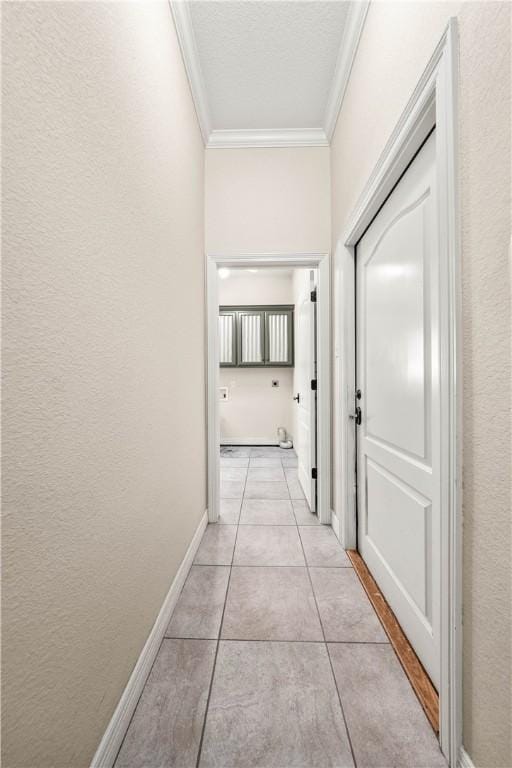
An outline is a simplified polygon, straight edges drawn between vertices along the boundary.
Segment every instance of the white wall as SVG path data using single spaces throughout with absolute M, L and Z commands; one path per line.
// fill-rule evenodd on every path
M 4 331 L 3 450 L 4 507 L 3 530 L 3 765 L 13 768 L 84 768 L 89 765 L 205 508 L 204 305 L 204 152 L 167 0 L 160 2 L 3 2 L 3 235 Z
M 327 253 L 330 248 L 330 185 L 329 148 L 228 149 L 210 149 L 206 151 L 206 180 L 205 209 L 206 248 L 208 252 L 225 254 L 279 252 L 285 253 L 314 251 Z
M 330 208 L 329 147 L 288 149 L 206 149 L 205 210 L 206 247 L 208 253 L 231 255 L 239 253 L 283 253 L 328 252 L 330 240 Z M 292 385 L 292 372 L 280 367 L 279 374 L 280 390 L 271 390 L 275 405 L 268 414 L 268 420 L 262 423 L 255 419 L 249 425 L 254 433 L 249 437 L 275 438 L 275 429 L 280 425 L 293 432 L 292 409 L 286 409 L 288 414 L 283 424 L 276 424 L 277 418 L 285 419 L 285 403 Z M 221 402 L 221 432 L 224 439 L 234 438 L 236 419 L 227 418 L 226 406 L 234 416 L 236 400 L 229 405 Z M 256 402 L 257 392 L 266 392 L 274 375 L 270 371 L 257 371 L 253 377 L 252 402 Z M 232 369 L 221 369 L 221 383 L 233 381 Z M 266 402 L 266 393 L 261 403 Z
M 268 368 L 256 369 L 222 368 L 220 374 L 220 386 L 228 387 L 229 400 L 220 403 L 221 442 L 225 444 L 277 444 L 277 427 L 284 427 L 288 433 L 293 434 L 292 408 L 293 387 L 293 370 L 289 368 Z M 271 384 L 273 379 L 279 380 L 279 387 L 273 388 Z
M 260 268 L 253 272 L 246 269 L 231 269 L 227 278 L 219 278 L 218 285 L 219 305 L 254 304 L 293 304 L 293 277 L 292 268 Z
M 471 759 L 480 768 L 512 766 L 511 735 L 511 561 L 510 490 L 511 444 L 510 394 L 511 372 L 510 321 L 510 127 L 511 123 L 510 36 L 510 5 L 506 3 L 381 2 L 371 4 L 333 140 L 331 163 L 332 191 L 333 249 L 376 161 L 452 14 L 458 17 L 460 36 L 460 142 L 459 146 L 462 241 L 464 491 L 463 495 L 464 531 L 464 709 L 463 740 Z
M 221 442 L 277 443 L 277 428 L 281 426 L 292 434 L 292 398 L 293 368 L 266 367 L 261 369 L 253 368 L 220 368 L 220 385 L 228 387 L 229 399 L 220 403 Z M 219 301 L 220 305 L 293 304 L 292 270 L 270 269 L 260 269 L 255 273 L 245 270 L 231 270 L 229 277 L 219 280 Z M 279 380 L 279 387 L 273 388 L 271 384 L 273 379 Z
M 210 253 L 231 255 L 239 253 L 259 253 L 330 252 L 330 172 L 328 148 L 290 148 L 262 149 L 206 150 L 205 210 L 206 250 Z M 269 411 L 267 423 L 259 425 L 263 439 L 274 435 L 277 426 L 283 426 L 293 432 L 292 409 L 288 410 L 287 422 L 276 424 L 276 413 L 284 414 L 277 402 L 292 387 L 292 374 L 290 370 L 279 368 L 280 389 L 272 391 L 277 412 Z M 230 435 L 234 437 L 235 419 L 229 419 L 229 434 L 225 408 L 227 404 L 221 404 L 221 430 L 225 439 Z M 265 392 L 273 375 L 266 376 L 266 370 L 253 375 L 255 383 L 259 378 L 258 391 Z M 233 369 L 221 369 L 221 382 L 231 382 Z M 233 402 L 230 413 L 235 413 Z M 253 431 L 258 427 L 254 420 Z

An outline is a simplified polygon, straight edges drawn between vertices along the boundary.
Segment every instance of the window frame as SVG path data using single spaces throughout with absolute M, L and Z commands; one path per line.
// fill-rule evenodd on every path
M 264 367 L 281 368 L 289 368 L 294 367 L 294 304 L 276 305 L 219 305 L 219 315 L 231 314 L 235 316 L 234 337 L 233 343 L 236 350 L 234 357 L 235 363 L 220 363 L 220 367 L 239 368 L 260 368 Z M 269 314 L 286 314 L 288 318 L 287 338 L 289 354 L 287 362 L 269 362 L 269 334 L 267 318 Z M 261 326 L 261 350 L 262 358 L 261 362 L 242 362 L 242 346 L 241 319 L 242 315 L 259 315 Z

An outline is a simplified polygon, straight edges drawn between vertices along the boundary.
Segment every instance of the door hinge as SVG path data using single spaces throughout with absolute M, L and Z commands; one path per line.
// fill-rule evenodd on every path
M 313 301 L 313 303 L 317 301 L 317 293 L 316 289 L 312 291 L 311 290 L 310 299 L 312 303 Z
M 317 479 L 317 468 L 312 468 L 312 479 Z
M 311 390 L 316 391 L 317 391 L 317 381 L 316 379 L 312 379 L 311 382 Z

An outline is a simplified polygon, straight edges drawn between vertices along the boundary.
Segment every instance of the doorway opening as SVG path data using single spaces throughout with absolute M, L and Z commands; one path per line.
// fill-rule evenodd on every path
M 317 405 L 316 314 L 317 274 L 315 269 L 294 267 L 241 268 L 221 268 L 218 273 L 219 321 L 221 492 L 221 507 L 234 506 L 233 499 L 240 497 L 240 483 L 281 483 L 282 487 L 277 485 L 261 486 L 261 494 L 280 495 L 284 500 L 289 493 L 292 503 L 305 501 L 311 512 L 316 514 L 317 506 L 316 477 Z M 249 469 L 247 474 L 241 464 L 246 464 Z M 230 465 L 231 458 L 240 466 Z
M 234 258 L 208 256 L 208 402 L 209 522 L 217 522 L 228 497 L 244 497 L 236 483 L 259 482 L 258 491 L 276 499 L 280 494 L 303 513 L 302 505 L 323 524 L 331 525 L 330 489 L 329 264 L 327 255 L 284 255 L 243 256 Z M 229 458 L 247 463 L 247 467 L 228 467 Z

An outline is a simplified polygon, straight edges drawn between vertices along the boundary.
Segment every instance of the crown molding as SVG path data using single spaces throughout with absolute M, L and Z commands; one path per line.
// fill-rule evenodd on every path
M 330 144 L 342 104 L 361 35 L 370 3 L 370 0 L 363 1 L 350 3 L 348 15 L 329 95 L 324 118 L 324 126 L 326 137 Z
M 212 129 L 210 114 L 206 90 L 187 0 L 169 0 L 170 6 L 198 120 L 204 143 L 207 148 L 289 147 L 298 146 L 329 146 L 341 107 L 370 2 L 366 0 L 351 3 L 325 112 L 323 128 L 293 129 Z
M 205 144 L 207 144 L 211 131 L 211 121 L 205 86 L 188 5 L 184 0 L 169 0 L 171 10 L 181 51 L 202 136 Z
M 329 144 L 326 134 L 322 128 L 314 128 L 312 129 L 265 129 L 213 130 L 210 134 L 209 139 L 206 144 L 207 148 L 235 148 L 313 146 L 328 146 Z

